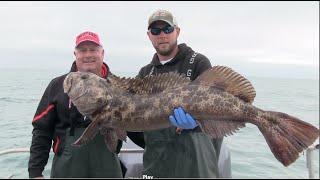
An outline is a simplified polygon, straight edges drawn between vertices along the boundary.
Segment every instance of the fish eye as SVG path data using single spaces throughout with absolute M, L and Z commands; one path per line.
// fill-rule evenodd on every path
M 83 74 L 85 75 L 81 75 L 81 79 L 88 79 L 88 74 Z
M 103 102 L 102 98 L 100 98 L 96 101 L 99 103 L 102 103 Z

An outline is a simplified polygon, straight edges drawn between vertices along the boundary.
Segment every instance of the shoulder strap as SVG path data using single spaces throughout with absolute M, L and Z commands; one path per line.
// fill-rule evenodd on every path
M 152 66 L 151 70 L 150 71 L 149 76 L 152 76 L 154 71 L 155 66 Z
M 195 62 L 194 64 L 197 55 L 199 54 L 197 52 L 193 52 L 193 53 L 190 58 L 188 62 L 188 66 L 189 66 L 186 72 L 186 77 L 190 80 L 194 79 L 193 78 L 193 76 L 194 72 L 193 74 L 195 67 Z M 154 70 L 155 66 L 152 66 L 150 71 L 149 76 L 152 76 L 154 74 Z
M 195 68 L 195 59 L 198 53 L 197 52 L 193 52 L 193 53 L 188 62 L 189 67 L 188 68 L 186 74 L 186 75 L 189 80 L 193 80 L 193 76 Z

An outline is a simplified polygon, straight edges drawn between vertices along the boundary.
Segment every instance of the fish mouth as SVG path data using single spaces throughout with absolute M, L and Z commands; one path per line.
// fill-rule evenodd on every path
M 75 102 L 80 98 L 84 96 L 89 92 L 87 90 L 86 92 L 79 96 L 73 100 Z
M 70 92 L 71 88 L 71 84 L 68 84 L 65 79 L 64 83 L 63 88 L 64 86 L 64 93 L 68 93 L 67 94 Z
M 71 74 L 71 73 L 67 75 L 63 83 L 63 85 L 64 93 L 70 94 L 69 93 L 71 90 L 73 79 L 70 74 Z

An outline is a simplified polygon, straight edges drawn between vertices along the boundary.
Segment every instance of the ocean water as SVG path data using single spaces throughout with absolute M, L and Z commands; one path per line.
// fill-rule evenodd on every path
M 51 79 L 66 72 L 65 70 L 18 69 L 1 69 L 0 74 L 0 125 L 1 129 L 0 134 L 0 151 L 15 148 L 30 148 L 32 127 L 31 122 L 42 95 L 47 85 Z M 306 153 L 301 153 L 299 159 L 288 167 L 284 167 L 272 154 L 263 136 L 257 127 L 251 124 L 247 124 L 247 127 L 241 129 L 233 135 L 224 138 L 225 141 L 230 151 L 231 158 L 232 174 L 232 178 L 273 178 L 271 179 L 281 178 L 308 179 L 308 170 L 306 164 Z M 312 124 L 319 128 L 319 80 L 303 79 L 289 79 L 267 78 L 247 77 L 251 82 L 255 88 L 257 95 L 253 105 L 264 110 L 283 112 L 292 115 Z M 14 174 L 13 178 L 28 178 L 27 166 L 28 166 L 29 153 L 20 153 L 16 154 L 7 154 L 0 157 L 0 178 L 4 178 L 11 174 Z M 314 177 L 319 179 L 319 150 L 314 151 Z M 53 155 L 51 155 L 44 172 L 45 177 L 49 178 L 51 164 Z M 135 73 L 114 73 L 118 75 L 134 77 Z

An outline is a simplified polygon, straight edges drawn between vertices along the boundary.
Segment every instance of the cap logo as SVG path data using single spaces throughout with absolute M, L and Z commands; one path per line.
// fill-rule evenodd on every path
M 100 40 L 98 34 L 94 33 L 95 32 L 86 31 L 80 34 L 76 37 L 76 47 L 82 42 L 86 41 L 90 41 L 94 42 L 99 45 L 102 46 L 100 42 Z
M 159 16 L 166 16 L 166 12 L 164 11 L 159 11 L 155 13 L 153 17 L 153 19 Z
M 79 39 L 83 37 L 84 36 L 88 36 L 86 35 L 91 36 L 95 38 L 96 38 L 96 34 L 89 32 L 85 32 L 81 34 L 76 38 Z

